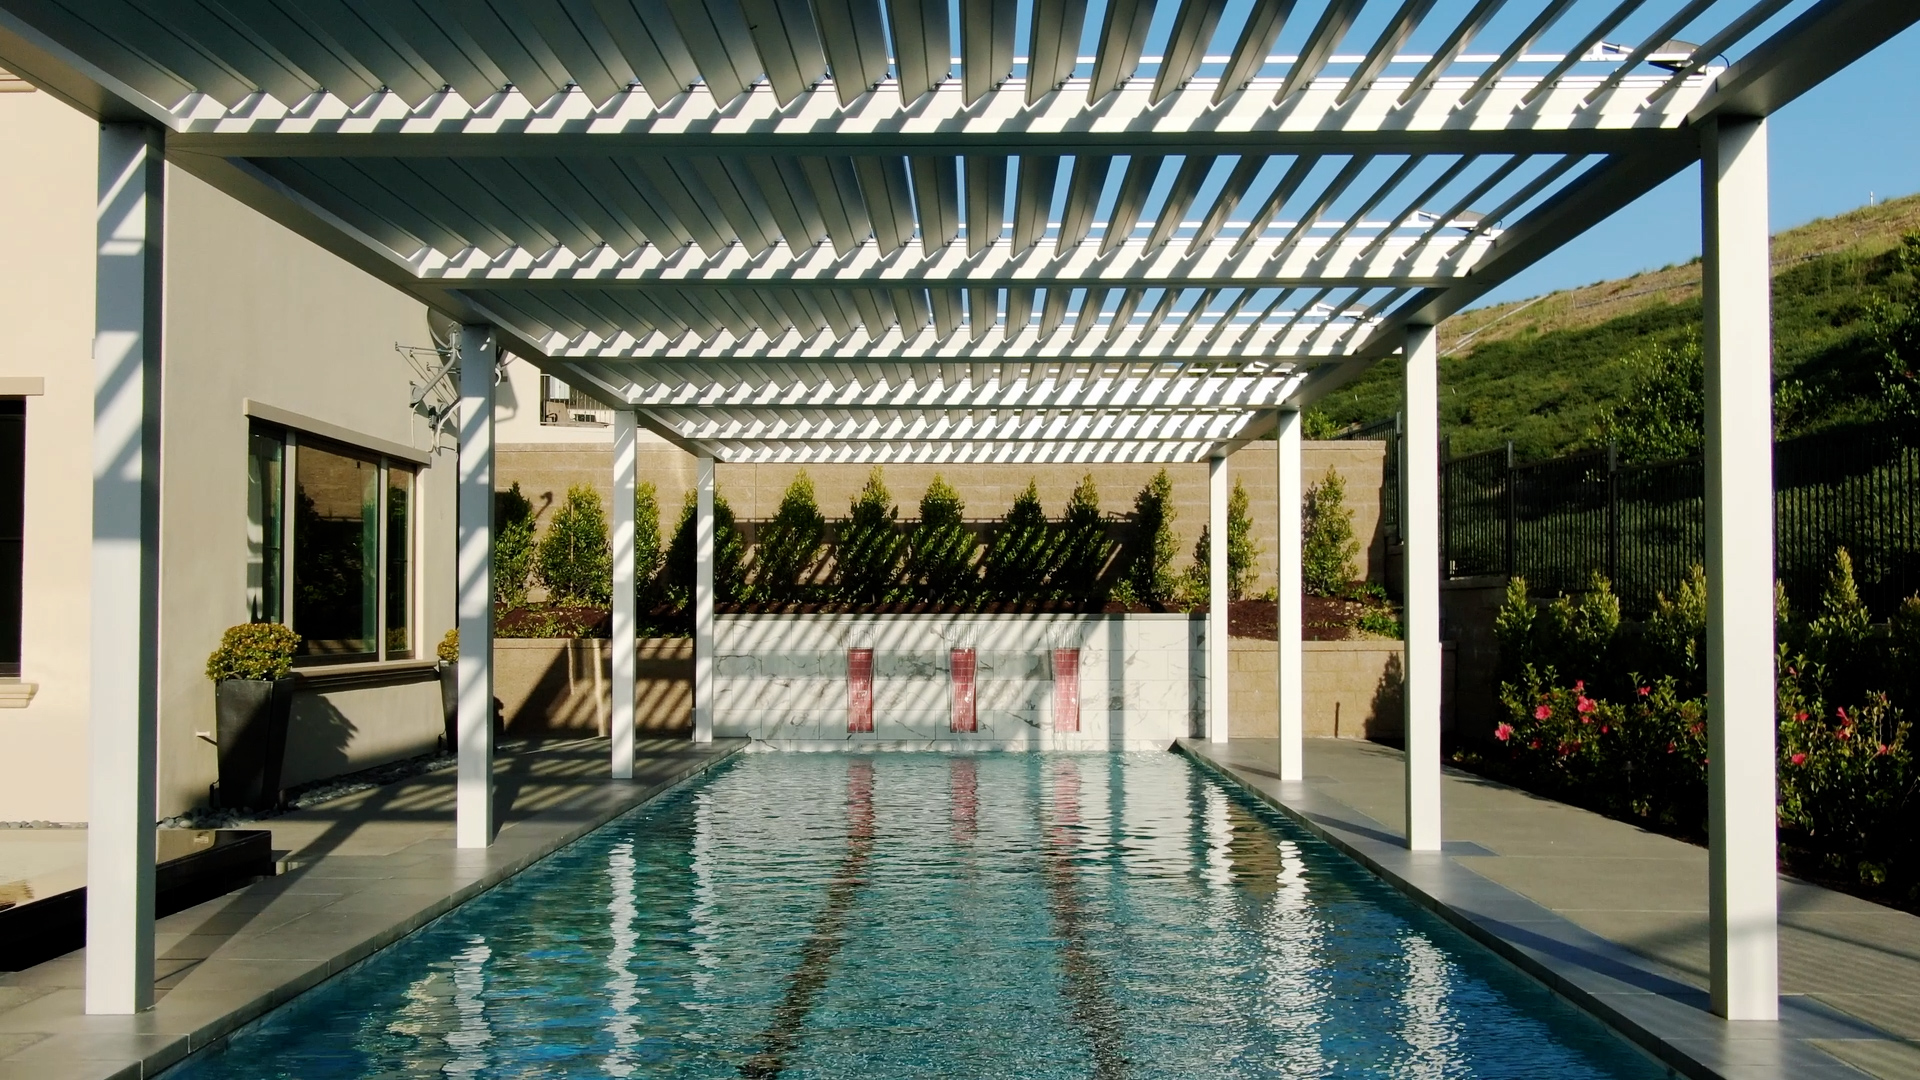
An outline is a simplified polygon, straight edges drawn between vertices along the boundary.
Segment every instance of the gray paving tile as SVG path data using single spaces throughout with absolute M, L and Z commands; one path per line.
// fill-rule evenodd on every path
M 1910 1042 L 1896 1042 L 1881 1040 L 1816 1040 L 1814 1046 L 1878 1080 L 1920 1080 L 1920 1045 Z

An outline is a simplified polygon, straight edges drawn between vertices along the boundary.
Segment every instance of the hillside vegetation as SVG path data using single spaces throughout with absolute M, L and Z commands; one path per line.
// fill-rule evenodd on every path
M 1650 349 L 1682 347 L 1701 333 L 1700 266 L 1697 262 L 1460 314 L 1440 327 L 1441 428 L 1456 456 L 1499 447 L 1510 439 L 1523 460 L 1549 457 L 1602 442 L 1602 419 L 1635 391 L 1633 355 Z M 1877 301 L 1912 293 L 1914 284 L 1899 266 L 1901 236 L 1920 232 L 1919 194 L 1823 219 L 1773 237 L 1776 431 L 1784 437 L 1876 420 L 1885 413 L 1879 373 L 1885 362 L 1874 346 L 1867 315 Z M 1402 406 L 1398 359 L 1383 362 L 1315 407 L 1312 427 L 1322 429 L 1389 418 Z

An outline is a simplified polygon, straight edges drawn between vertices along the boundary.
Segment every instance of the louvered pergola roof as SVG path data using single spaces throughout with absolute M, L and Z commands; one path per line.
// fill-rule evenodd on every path
M 1399 347 L 1405 325 L 1443 319 L 1699 158 L 1697 128 L 1717 115 L 1765 115 L 1920 17 L 1907 0 L 366 0 L 0 0 L 0 62 L 99 117 L 159 124 L 171 160 L 459 320 L 495 325 L 512 349 L 690 449 L 735 461 L 1181 461 L 1216 455 L 1264 432 L 1277 407 L 1308 402 Z

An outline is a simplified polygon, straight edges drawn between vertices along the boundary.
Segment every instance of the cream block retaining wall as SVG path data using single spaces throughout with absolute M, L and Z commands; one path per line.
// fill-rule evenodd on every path
M 496 639 L 493 650 L 495 691 L 508 737 L 575 737 L 607 735 L 611 711 L 611 643 L 603 639 Z M 643 639 L 637 642 L 636 697 L 636 730 L 653 735 L 691 734 L 693 651 L 691 638 Z
M 714 735 L 753 738 L 757 747 L 802 750 L 1166 749 L 1176 739 L 1200 732 L 1204 708 L 1204 620 L 1181 614 L 1126 615 L 721 616 L 717 619 Z M 1080 731 L 1074 734 L 1053 731 L 1051 649 L 1080 647 Z M 976 733 L 951 732 L 950 650 L 970 646 L 976 650 Z M 874 648 L 873 733 L 850 733 L 847 651 L 855 646 Z
M 1399 738 L 1403 729 L 1402 682 L 1404 675 L 1404 643 L 1391 640 L 1303 641 L 1303 732 L 1308 737 Z M 1230 643 L 1229 731 L 1236 737 L 1275 738 L 1277 733 L 1277 645 L 1271 641 L 1235 637 Z M 1442 730 L 1452 729 L 1455 707 L 1455 646 L 1451 641 L 1443 644 L 1442 701 Z

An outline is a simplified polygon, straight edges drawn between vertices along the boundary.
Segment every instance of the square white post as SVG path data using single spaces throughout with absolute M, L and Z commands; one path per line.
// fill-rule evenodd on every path
M 1437 337 L 1433 326 L 1408 326 L 1405 348 L 1405 481 L 1404 562 L 1406 656 L 1403 693 L 1406 784 L 1407 844 L 1414 851 L 1439 851 L 1442 845 L 1440 768 L 1441 652 L 1439 637 L 1439 504 Z
M 155 872 L 159 518 L 164 172 L 160 132 L 145 125 L 103 124 L 99 136 L 94 363 L 93 487 L 90 602 L 91 631 L 85 983 L 85 1010 L 95 1014 L 132 1014 L 153 1005 Z
M 1714 1011 L 1732 1020 L 1778 1019 L 1775 729 L 1770 298 L 1766 121 L 1720 119 L 1703 132 L 1704 311 L 1705 315 L 1707 655 L 1709 716 L 1710 994 Z
M 1227 556 L 1228 480 L 1227 457 L 1209 458 L 1209 608 L 1206 637 L 1207 675 L 1208 737 L 1211 742 L 1223 743 L 1229 740 L 1229 632 L 1229 590 Z
M 497 343 L 487 325 L 462 326 L 458 343 L 461 403 L 459 437 L 457 599 L 459 636 L 457 724 L 457 847 L 487 848 L 494 837 L 493 804 L 493 589 L 494 420 Z
M 614 483 L 613 497 L 611 631 L 611 776 L 616 779 L 631 779 L 634 769 L 637 583 L 635 501 L 636 477 L 636 416 L 631 411 L 617 410 L 614 415 L 613 446 Z
M 1303 780 L 1303 703 L 1301 515 L 1302 502 L 1301 419 L 1297 409 L 1279 412 L 1276 439 L 1277 534 L 1276 539 L 1277 634 L 1279 771 L 1282 782 Z
M 714 519 L 715 461 L 710 455 L 700 455 L 697 459 L 696 497 L 696 567 L 694 591 L 695 651 L 694 694 L 694 742 L 710 742 L 713 736 L 715 617 L 714 611 L 715 527 Z

